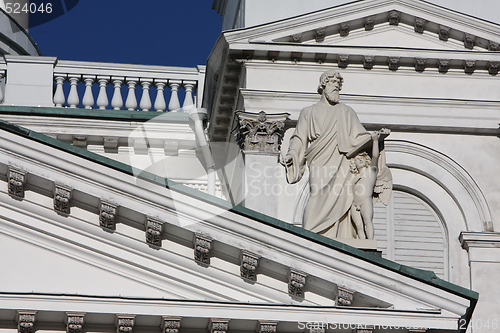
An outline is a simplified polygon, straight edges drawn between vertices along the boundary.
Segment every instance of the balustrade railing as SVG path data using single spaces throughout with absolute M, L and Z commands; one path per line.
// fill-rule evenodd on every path
M 173 112 L 186 111 L 194 106 L 198 107 L 202 97 L 205 71 L 205 65 L 194 68 L 154 66 L 123 64 L 85 62 L 73 61 L 58 61 L 54 69 L 55 92 L 53 98 L 54 106 L 76 108 L 82 105 L 85 109 L 114 110 L 134 110 L 163 112 L 168 111 Z M 165 97 L 165 93 L 170 93 L 168 104 Z M 184 95 L 182 106 L 179 99 Z M 140 95 L 139 102 L 136 95 Z M 151 94 L 154 98 L 153 104 Z

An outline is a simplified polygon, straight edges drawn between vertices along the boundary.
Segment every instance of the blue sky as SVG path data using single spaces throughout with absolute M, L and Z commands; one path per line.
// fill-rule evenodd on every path
M 56 56 L 62 60 L 73 60 L 127 63 L 137 64 L 193 67 L 200 64 L 206 64 L 206 60 L 221 31 L 221 16 L 211 9 L 212 0 L 146 0 L 142 1 L 122 0 L 80 0 L 75 7 L 56 19 L 32 28 L 29 32 L 44 56 Z

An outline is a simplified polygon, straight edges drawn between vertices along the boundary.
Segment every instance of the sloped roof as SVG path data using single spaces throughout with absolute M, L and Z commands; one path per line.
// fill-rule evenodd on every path
M 416 269 L 384 259 L 287 223 L 189 188 L 145 171 L 135 169 L 128 165 L 118 162 L 27 129 L 4 121 L 0 121 L 0 130 L 14 135 L 24 140 L 28 140 L 61 152 L 63 156 L 68 154 L 87 161 L 103 170 L 113 170 L 124 175 L 136 177 L 141 181 L 149 183 L 154 187 L 166 188 L 187 198 L 194 199 L 193 204 L 202 210 L 210 206 L 229 213 L 223 223 L 214 227 L 222 233 L 227 232 L 222 225 L 228 225 L 234 238 L 237 234 L 238 225 L 258 229 L 267 237 L 272 237 L 271 243 L 281 244 L 287 239 L 290 243 L 284 247 L 292 246 L 296 248 L 290 259 L 296 257 L 301 263 L 308 254 L 298 254 L 300 249 L 309 249 L 318 253 L 322 253 L 334 261 L 339 260 L 350 265 L 358 266 L 362 262 L 366 263 L 368 270 L 363 276 L 368 279 L 370 274 L 376 275 L 383 287 L 378 294 L 383 300 L 385 291 L 389 286 L 382 280 L 387 279 L 393 281 L 402 280 L 406 286 L 415 284 L 419 285 L 419 293 L 433 295 L 424 301 L 420 300 L 415 304 L 421 302 L 431 304 L 436 301 L 435 307 L 439 308 L 444 307 L 448 309 L 444 313 L 457 312 L 462 307 L 468 310 L 463 314 L 468 321 L 471 315 L 478 298 L 478 294 L 472 291 L 437 278 L 433 272 Z M 263 240 L 251 239 L 259 236 L 254 233 L 241 235 L 233 241 L 233 245 L 257 241 L 253 247 L 259 247 Z M 398 290 L 397 293 L 403 292 L 403 298 L 414 301 L 416 296 L 411 292 L 406 296 L 407 290 Z M 271 255 L 274 250 L 267 248 L 262 252 L 263 257 Z M 357 285 L 360 282 L 349 282 L 346 277 L 352 273 L 343 273 L 343 281 Z M 313 260 L 321 260 L 308 257 L 308 265 L 315 264 Z M 445 297 L 452 297 L 453 301 L 448 305 Z M 195 213 L 192 209 L 181 212 L 183 214 Z M 372 281 L 359 289 L 367 288 L 375 282 Z M 328 266 L 318 263 L 317 267 L 322 267 L 326 270 Z M 426 285 L 430 290 L 423 292 L 422 287 Z M 216 235 L 215 239 L 221 242 L 225 241 Z M 207 229 L 194 229 L 205 233 Z M 157 195 L 166 195 L 159 190 Z M 220 223 L 214 220 L 209 223 Z M 464 300 L 469 301 L 466 307 Z M 437 314 L 434 310 L 428 313 Z M 310 274 L 314 277 L 318 272 Z M 359 277 L 354 280 L 359 281 Z

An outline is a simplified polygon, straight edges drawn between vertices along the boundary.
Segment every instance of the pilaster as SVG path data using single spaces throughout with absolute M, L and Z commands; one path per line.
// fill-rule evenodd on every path
M 474 333 L 478 328 L 480 332 L 495 332 L 499 329 L 493 329 L 493 325 L 492 320 L 496 320 L 496 325 L 500 324 L 500 318 L 498 313 L 500 294 L 500 285 L 491 281 L 496 281 L 500 275 L 500 232 L 462 232 L 459 237 L 462 246 L 468 253 L 470 269 L 471 285 L 471 289 L 479 293 L 480 297 L 473 314 L 471 324 Z M 489 327 L 486 326 L 488 322 Z

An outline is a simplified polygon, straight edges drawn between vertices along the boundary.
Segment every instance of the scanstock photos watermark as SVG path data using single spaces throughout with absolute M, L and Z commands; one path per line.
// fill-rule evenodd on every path
M 419 331 L 420 330 L 424 331 L 426 329 L 423 327 L 408 326 L 382 325 L 368 325 L 364 324 L 342 323 L 320 322 L 298 322 L 298 329 L 302 330 L 306 329 L 313 333 L 321 333 L 328 329 L 329 330 L 356 330 L 361 333 L 364 329 L 368 332 L 372 332 L 374 330 L 400 330 L 402 329 Z

